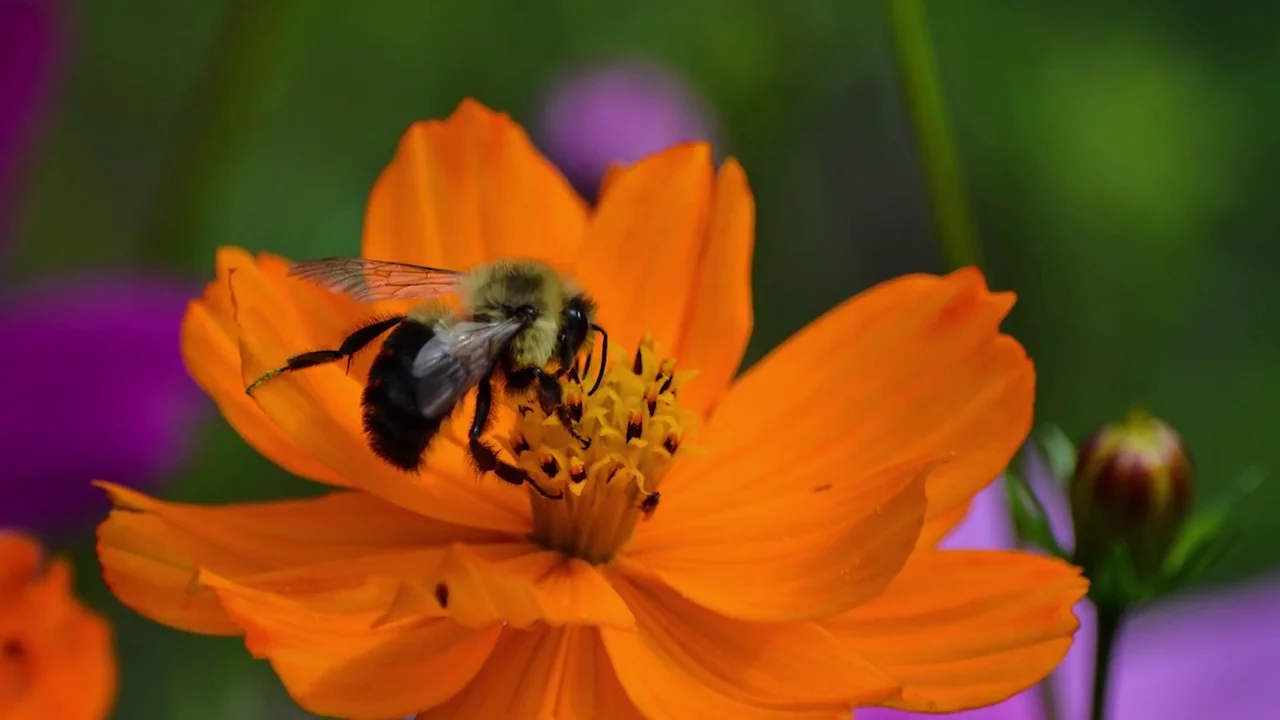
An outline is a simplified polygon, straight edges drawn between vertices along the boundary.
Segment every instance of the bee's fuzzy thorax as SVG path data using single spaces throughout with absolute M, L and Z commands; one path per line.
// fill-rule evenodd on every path
M 522 306 L 533 307 L 538 319 L 512 339 L 509 350 L 509 368 L 543 367 L 554 358 L 560 328 L 559 319 L 566 303 L 573 292 L 569 283 L 549 265 L 537 260 L 518 259 L 500 261 L 474 269 L 465 278 L 462 285 L 463 302 L 475 320 L 495 320 L 510 317 Z

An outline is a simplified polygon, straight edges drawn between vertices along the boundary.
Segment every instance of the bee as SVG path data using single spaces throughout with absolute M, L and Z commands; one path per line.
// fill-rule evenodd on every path
M 373 321 L 353 331 L 337 348 L 297 354 L 249 385 L 247 394 L 276 375 L 345 359 L 349 370 L 353 356 L 385 334 L 386 338 L 370 367 L 361 402 L 363 426 L 371 449 L 390 465 L 410 473 L 420 469 L 432 439 L 472 388 L 476 389 L 475 410 L 468 437 L 468 451 L 480 473 L 492 472 L 511 485 L 529 484 L 539 493 L 552 498 L 525 470 L 505 461 L 483 437 L 490 424 L 495 379 L 512 395 L 534 394 L 546 414 L 556 416 L 585 449 L 590 443 L 574 431 L 575 419 L 562 400 L 561 377 L 578 378 L 577 358 L 584 347 L 592 348 L 596 331 L 602 336 L 602 358 L 608 358 L 608 335 L 596 321 L 595 301 L 568 279 L 542 261 L 522 259 L 496 261 L 465 272 L 361 258 L 327 258 L 296 263 L 286 273 L 363 302 L 412 299 L 422 301 L 406 314 Z M 452 309 L 441 301 L 447 296 L 460 297 L 460 310 Z M 606 363 L 601 361 L 592 394 L 599 388 Z M 589 374 L 592 356 L 589 351 L 584 372 Z

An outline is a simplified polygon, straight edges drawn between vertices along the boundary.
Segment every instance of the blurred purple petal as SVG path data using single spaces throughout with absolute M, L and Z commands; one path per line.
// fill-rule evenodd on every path
M 1280 578 L 1273 578 L 1166 602 L 1134 615 L 1121 630 L 1113 666 L 1110 715 L 1117 720 L 1202 720 L 1206 718 L 1255 718 L 1274 717 L 1280 704 L 1280 686 L 1275 682 L 1280 672 Z M 1059 687 L 1063 698 L 1061 720 L 1087 720 L 1093 649 L 1093 615 L 1091 611 L 1081 614 L 1082 628 L 1076 657 L 1063 665 Z
M 964 521 L 938 545 L 948 549 L 1006 549 L 1013 546 L 1014 538 L 1012 522 L 1006 509 L 1004 478 L 1000 478 L 973 498 L 969 512 Z
M 1029 443 L 1025 446 L 1023 470 L 1023 476 L 1041 503 L 1047 515 L 1051 531 L 1063 549 L 1070 551 L 1074 543 L 1071 513 L 1068 497 L 1064 487 L 1053 476 L 1047 461 L 1043 454 L 1035 443 Z
M 141 487 L 174 473 L 183 457 L 189 432 L 204 406 L 203 397 L 186 373 L 179 351 L 179 328 L 187 301 L 197 293 L 193 286 L 156 279 L 70 279 L 0 299 L 0 335 L 7 344 L 0 362 L 0 377 L 4 377 L 4 412 L 0 414 L 0 452 L 4 503 L 0 504 L 0 525 L 16 525 L 44 532 L 68 523 L 91 520 L 96 510 L 106 507 L 101 493 L 88 483 L 100 478 Z
M 690 86 L 674 75 L 649 62 L 634 61 L 593 69 L 569 76 L 556 83 L 544 101 L 538 125 L 540 143 L 550 159 L 557 164 L 578 190 L 588 197 L 593 197 L 605 170 L 616 161 L 628 165 L 649 154 L 688 140 L 712 140 L 713 126 L 708 110 Z
M 57 49 L 57 17 L 54 4 L 48 0 L 0 0 L 0 241 L 6 236 L 9 217 L 8 210 L 15 177 L 19 170 L 26 145 L 34 128 L 42 93 L 49 81 Z
M 953 718 L 959 720 L 1042 720 L 1043 716 L 1039 704 L 1039 699 L 1033 689 L 1016 696 L 1005 702 L 991 707 L 945 715 L 905 712 L 875 708 L 858 710 L 853 713 L 855 720 L 937 720 L 941 718 Z

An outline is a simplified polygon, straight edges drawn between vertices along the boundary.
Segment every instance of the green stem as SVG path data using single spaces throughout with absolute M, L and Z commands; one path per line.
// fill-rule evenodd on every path
M 1104 720 L 1106 711 L 1107 696 L 1114 645 L 1124 615 L 1120 608 L 1100 603 L 1096 608 L 1097 628 L 1091 712 L 1091 720 Z
M 943 259 L 950 269 L 981 264 L 981 253 L 965 195 L 959 161 L 954 145 L 938 74 L 927 21 L 921 0 L 885 0 L 899 77 L 906 106 L 911 121 Z
M 216 44 L 201 76 L 197 79 L 167 182 L 163 185 L 155 216 L 144 237 L 144 248 L 151 259 L 169 266 L 187 266 L 193 259 L 193 251 L 203 257 L 208 249 L 215 218 L 225 201 L 234 176 L 272 96 L 281 67 L 281 39 L 293 18 L 290 10 L 297 0 L 233 0 L 227 8 Z

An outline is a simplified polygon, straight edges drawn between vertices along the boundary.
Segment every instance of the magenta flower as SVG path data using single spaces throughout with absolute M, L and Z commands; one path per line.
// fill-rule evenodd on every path
M 1248 720 L 1275 717 L 1280 703 L 1280 597 L 1280 578 L 1270 578 L 1218 591 L 1166 600 L 1133 613 L 1120 632 L 1113 661 L 1108 720 L 1205 720 L 1209 718 Z M 1092 677 L 1095 626 L 1093 607 L 1085 600 L 1076 610 L 1082 624 L 1070 653 L 1052 678 L 1057 720 L 1088 720 Z M 1003 489 L 998 483 L 978 496 L 968 519 L 946 543 L 952 547 L 996 548 L 1013 546 L 1013 532 L 1005 507 Z M 1039 689 L 1033 688 L 997 706 L 946 716 L 971 720 L 1046 720 Z M 1055 534 L 1069 545 L 1072 525 L 1063 495 L 1051 487 L 1046 468 L 1037 461 L 1026 472 L 1048 510 Z M 921 720 L 938 717 L 877 709 L 857 711 L 856 720 Z
M 108 502 L 89 482 L 98 477 L 121 477 L 133 485 L 148 486 L 177 470 L 192 427 L 205 401 L 186 374 L 179 352 L 178 332 L 187 301 L 197 290 L 184 284 L 147 278 L 69 278 L 15 292 L 7 277 L 0 300 L 0 377 L 5 384 L 0 393 L 0 525 L 49 534 L 78 521 L 88 522 L 105 512 Z M 0 0 L 0 241 L 11 231 L 9 210 L 59 50 L 60 24 L 54 0 Z
M 179 324 L 193 290 L 185 284 L 138 278 L 109 280 L 75 278 L 0 298 L 0 337 L 5 341 L 0 363 L 3 411 L 0 415 L 0 526 L 15 526 L 46 533 L 78 521 L 90 521 L 107 509 L 104 495 L 89 484 L 96 477 L 124 478 L 135 486 L 148 486 L 176 471 L 187 448 L 187 440 L 203 406 L 202 395 L 185 373 L 179 349 Z
M 606 171 L 613 163 L 629 164 L 647 155 L 684 141 L 695 140 L 713 140 L 714 130 L 709 110 L 690 86 L 678 77 L 655 64 L 644 61 L 632 61 L 587 70 L 567 76 L 555 83 L 543 102 L 536 133 L 544 151 L 584 196 L 593 198 Z
M 17 173 L 21 170 L 23 155 L 35 128 L 43 93 L 48 89 L 58 48 L 58 24 L 52 3 L 47 0 L 0 0 L 0 241 L 8 232 L 10 206 Z

